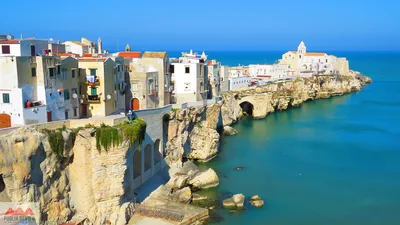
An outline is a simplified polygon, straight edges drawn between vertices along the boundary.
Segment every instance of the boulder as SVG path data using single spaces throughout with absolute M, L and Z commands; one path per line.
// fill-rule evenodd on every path
M 249 201 L 250 201 L 251 205 L 257 208 L 259 208 L 263 206 L 264 204 L 264 202 L 259 195 L 255 195 L 251 197 Z
M 172 194 L 171 199 L 173 201 L 181 203 L 185 203 L 185 204 L 190 202 L 192 198 L 192 193 L 189 187 L 186 187 Z
M 216 173 L 213 169 L 209 168 L 209 169 L 203 172 L 200 172 L 196 174 L 193 178 L 188 181 L 188 183 L 194 190 L 211 188 L 219 185 L 219 179 Z
M 233 198 L 230 198 L 223 200 L 223 207 L 228 209 L 232 209 L 236 208 L 236 204 L 235 203 L 232 199 Z
M 237 194 L 233 196 L 232 195 L 232 199 L 234 203 L 235 203 L 237 208 L 243 208 L 244 206 L 245 196 L 242 194 Z
M 243 209 L 244 207 L 245 196 L 242 194 L 237 194 L 235 195 L 234 195 L 230 198 L 224 200 L 223 203 L 223 207 L 229 209 Z
M 233 128 L 230 126 L 225 126 L 223 132 L 224 135 L 226 135 L 230 136 L 238 134 L 238 131 Z
M 203 196 L 198 194 L 193 194 L 193 196 L 192 200 L 195 201 L 203 201 L 208 199 L 208 197 L 207 196 Z

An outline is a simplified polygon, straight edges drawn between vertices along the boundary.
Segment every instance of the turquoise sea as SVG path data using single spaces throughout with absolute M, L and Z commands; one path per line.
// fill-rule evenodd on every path
M 344 52 L 334 54 L 348 57 L 351 68 L 372 77 L 373 83 L 367 86 L 360 92 L 330 99 L 307 102 L 301 107 L 273 114 L 262 120 L 243 119 L 233 126 L 241 133 L 237 136 L 223 137 L 219 155 L 212 161 L 199 166 L 215 168 L 220 178 L 220 186 L 206 192 L 221 200 L 235 193 L 243 193 L 247 198 L 258 193 L 265 201 L 265 206 L 259 210 L 247 205 L 244 212 L 232 213 L 227 210 L 219 208 L 215 211 L 211 224 L 237 225 L 242 224 L 289 225 L 357 225 L 400 225 L 400 73 L 397 67 L 400 62 L 400 53 L 380 52 Z M 208 52 L 210 58 L 216 58 L 224 64 L 229 65 L 256 63 L 271 63 L 280 57 L 281 52 Z M 237 166 L 246 167 L 243 171 L 233 170 Z

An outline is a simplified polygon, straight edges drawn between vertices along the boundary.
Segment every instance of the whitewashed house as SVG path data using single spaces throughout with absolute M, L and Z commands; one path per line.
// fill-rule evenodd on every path
M 83 56 L 83 55 L 88 53 L 89 51 L 89 45 L 83 43 L 78 41 L 67 41 L 62 43 L 65 45 L 65 51 L 68 53 L 79 54 L 77 55 Z
M 56 57 L 44 56 L 30 57 L 32 56 L 8 56 L 6 57 L 0 57 L 0 124 L 0 128 L 22 125 L 40 123 L 58 120 L 65 120 L 64 97 L 60 58 Z
M 207 67 L 206 65 L 207 57 L 203 51 L 203 55 L 199 55 L 191 50 L 189 53 L 182 53 L 182 57 L 174 61 L 172 61 L 171 66 L 172 79 L 174 82 L 174 93 L 177 104 L 181 104 L 187 102 L 194 102 L 203 100 L 207 99 L 208 88 L 207 81 Z
M 11 35 L 6 39 L 0 39 L 0 56 L 33 56 L 46 55 L 46 50 L 48 50 L 48 40 L 30 39 L 23 39 L 21 40 L 17 39 L 13 39 Z

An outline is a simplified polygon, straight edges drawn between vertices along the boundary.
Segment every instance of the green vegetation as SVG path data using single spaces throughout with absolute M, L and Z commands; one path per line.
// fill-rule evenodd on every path
M 146 123 L 142 118 L 140 118 L 131 121 L 127 121 L 123 124 L 119 125 L 118 127 L 121 131 L 125 140 L 129 140 L 130 146 L 132 146 L 135 141 L 139 141 L 138 142 L 140 146 L 145 138 L 146 124 Z
M 181 109 L 176 108 L 172 108 L 172 110 L 171 111 L 175 113 Z
M 103 122 L 100 127 L 96 128 L 96 147 L 99 152 L 101 151 L 101 147 L 103 147 L 106 152 L 110 149 L 111 145 L 113 147 L 120 145 L 122 141 L 122 139 L 117 128 L 106 125 Z
M 195 121 L 196 126 L 201 129 L 202 128 L 202 124 L 201 123 L 197 121 L 196 123 Z
M 85 126 L 69 130 L 71 139 L 73 144 L 75 142 L 76 136 L 81 129 L 88 128 L 94 128 L 96 131 L 96 149 L 100 152 L 102 148 L 107 152 L 111 147 L 115 147 L 121 144 L 123 140 L 128 140 L 131 147 L 135 141 L 139 141 L 138 142 L 140 146 L 145 138 L 146 122 L 141 118 L 139 118 L 131 121 L 128 121 L 115 127 L 113 127 L 103 124 L 102 123 L 100 127 L 96 127 L 90 124 Z M 63 131 L 67 131 L 67 129 L 64 125 L 63 127 L 55 130 L 43 129 L 42 132 L 47 134 L 50 146 L 53 152 L 58 156 L 62 157 L 64 152 L 65 141 L 62 134 Z

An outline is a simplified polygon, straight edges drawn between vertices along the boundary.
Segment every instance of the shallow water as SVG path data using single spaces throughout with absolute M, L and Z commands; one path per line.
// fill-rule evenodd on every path
M 333 98 L 305 103 L 302 107 L 273 114 L 262 120 L 243 119 L 233 127 L 241 133 L 231 137 L 223 137 L 219 156 L 209 163 L 199 165 L 214 168 L 220 177 L 220 186 L 206 192 L 222 200 L 233 193 L 243 193 L 248 197 L 258 193 L 267 203 L 262 209 L 255 209 L 247 204 L 245 212 L 233 213 L 223 209 L 216 210 L 221 220 L 215 220 L 210 224 L 277 224 L 281 225 L 304 224 L 310 225 L 353 224 L 371 225 L 376 224 L 394 225 L 400 224 L 400 107 L 400 75 L 394 66 L 400 61 L 400 54 L 388 53 L 347 53 L 351 67 L 373 77 L 374 83 L 365 87 L 361 92 Z M 238 166 L 246 167 L 242 172 L 233 169 Z

